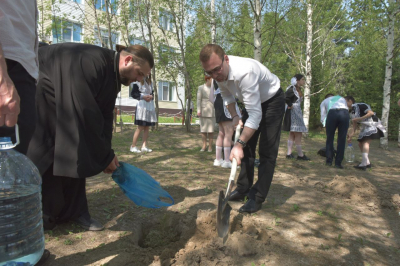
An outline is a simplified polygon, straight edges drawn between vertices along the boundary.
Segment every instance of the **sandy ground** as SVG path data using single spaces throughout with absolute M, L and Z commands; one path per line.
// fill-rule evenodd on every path
M 157 180 L 174 197 L 175 205 L 160 209 L 148 209 L 137 206 L 124 195 L 108 174 L 100 174 L 87 180 L 87 194 L 91 214 L 105 225 L 106 229 L 100 232 L 89 232 L 72 223 L 59 225 L 54 231 L 45 231 L 46 247 L 52 254 L 46 265 L 244 265 L 400 265 L 400 150 L 393 141 L 389 150 L 378 149 L 378 140 L 372 144 L 370 158 L 374 168 L 367 171 L 354 170 L 351 164 L 344 164 L 345 170 L 324 166 L 324 157 L 317 156 L 317 152 L 324 144 L 323 136 L 317 135 L 305 140 L 303 146 L 305 151 L 312 161 L 306 162 L 285 159 L 287 134 L 283 133 L 273 182 L 267 199 L 260 211 L 251 215 L 241 215 L 237 211 L 243 203 L 231 203 L 232 208 L 229 235 L 225 245 L 216 232 L 216 211 L 219 190 L 225 190 L 230 170 L 212 166 L 214 153 L 200 152 L 201 139 L 196 126 L 191 133 L 186 133 L 184 128 L 176 127 L 161 127 L 159 131 L 151 131 L 149 147 L 154 149 L 152 153 L 139 155 L 128 152 L 134 127 L 125 127 L 123 133 L 114 134 L 113 145 L 120 160 L 130 163 L 145 170 Z M 356 150 L 356 159 L 360 161 L 360 153 Z

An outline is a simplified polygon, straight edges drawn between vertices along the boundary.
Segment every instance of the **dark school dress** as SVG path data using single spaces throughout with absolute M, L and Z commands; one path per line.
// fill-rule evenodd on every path
M 360 133 L 357 140 L 361 142 L 368 139 L 379 139 L 384 136 L 384 134 L 381 129 L 377 127 L 380 123 L 380 121 L 376 115 L 374 114 L 373 116 L 363 120 L 359 122 L 360 126 Z M 352 105 L 351 116 L 352 119 L 362 117 L 367 114 L 369 110 L 373 110 L 371 108 L 368 104 L 362 103 L 356 103 Z
M 286 131 L 295 132 L 306 132 L 308 131 L 305 125 L 301 108 L 302 97 L 298 93 L 294 85 L 292 85 L 286 90 L 285 95 L 285 101 L 288 107 L 292 107 L 292 109 L 286 108 L 285 114 L 283 122 L 282 130 Z
M 131 97 L 139 101 L 136 106 L 135 119 L 134 123 L 135 125 L 144 126 L 155 126 L 156 117 L 153 100 L 149 102 L 140 99 L 141 94 L 145 93 L 144 92 L 142 88 L 142 92 L 137 84 L 133 84 L 131 93 Z M 151 93 L 147 94 L 154 96 L 154 92 L 151 88 Z
M 228 121 L 232 121 L 232 119 L 227 117 L 224 110 L 223 101 L 222 97 L 220 93 L 218 93 L 215 98 L 214 105 L 215 110 L 215 114 L 216 122 L 218 123 Z M 215 91 L 218 89 L 218 85 L 216 81 L 214 79 L 214 89 Z

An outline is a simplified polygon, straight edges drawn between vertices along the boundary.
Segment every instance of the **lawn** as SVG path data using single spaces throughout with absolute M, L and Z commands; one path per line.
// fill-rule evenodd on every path
M 122 132 L 114 133 L 113 146 L 120 161 L 125 161 L 147 171 L 152 176 L 171 194 L 175 201 L 175 205 L 159 209 L 149 209 L 137 206 L 126 197 L 108 175 L 102 173 L 87 179 L 87 195 L 91 215 L 103 223 L 107 229 L 100 232 L 88 232 L 72 223 L 60 224 L 54 231 L 45 231 L 46 247 L 53 253 L 46 265 L 250 265 L 397 265 L 400 260 L 400 195 L 400 151 L 394 141 L 388 151 L 378 149 L 378 141 L 372 142 L 370 158 L 374 168 L 365 171 L 355 170 L 352 164 L 346 164 L 343 170 L 325 166 L 323 158 L 317 155 L 317 151 L 324 146 L 324 134 L 316 132 L 303 141 L 303 148 L 312 161 L 304 162 L 285 159 L 287 134 L 283 133 L 273 181 L 266 201 L 260 211 L 251 215 L 242 215 L 237 212 L 243 202 L 230 202 L 232 207 L 229 236 L 225 245 L 216 233 L 216 209 L 219 190 L 225 190 L 230 170 L 212 166 L 214 153 L 200 152 L 201 139 L 198 126 L 193 126 L 190 134 L 181 126 L 160 126 L 159 131 L 151 131 L 148 146 L 153 149 L 153 153 L 143 154 L 130 153 L 129 148 L 135 127 L 125 125 Z M 356 159 L 361 160 L 358 150 Z

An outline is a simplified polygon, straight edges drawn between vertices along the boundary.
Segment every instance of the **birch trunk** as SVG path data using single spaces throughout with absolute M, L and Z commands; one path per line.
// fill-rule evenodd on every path
M 255 0 L 254 17 L 254 59 L 260 62 L 261 62 L 262 57 L 261 44 L 261 7 L 260 0 Z
M 388 28 L 387 41 L 387 51 L 386 60 L 385 75 L 385 79 L 383 89 L 383 100 L 382 115 L 381 119 L 382 123 L 387 129 L 385 135 L 380 140 L 380 147 L 384 149 L 388 149 L 388 123 L 390 107 L 390 97 L 391 89 L 392 69 L 393 53 L 394 39 L 394 21 L 395 13 L 392 8 L 394 8 L 395 0 L 389 0 Z
M 152 29 L 151 18 L 151 1 L 145 1 L 144 4 L 144 8 L 140 7 L 138 2 L 139 14 L 139 19 L 141 27 L 142 35 L 144 41 L 146 41 L 146 38 L 143 25 L 143 21 L 145 21 L 145 26 L 147 27 L 149 43 L 150 52 L 154 55 L 155 54 Z M 158 91 L 158 86 L 156 76 L 156 70 L 154 66 L 151 71 L 152 75 L 152 84 L 154 95 L 154 101 L 157 120 L 155 127 L 156 130 L 160 129 L 159 128 L 159 112 Z M 142 9 L 145 13 L 145 18 L 143 19 L 142 13 Z
M 211 0 L 211 41 L 214 45 L 216 42 L 216 31 L 215 14 L 215 0 Z
M 306 72 L 305 74 L 306 78 L 306 82 L 304 88 L 304 112 L 303 117 L 305 125 L 308 130 L 309 126 L 310 106 L 310 96 L 312 77 L 312 68 L 311 64 L 312 56 L 312 51 L 313 29 L 312 16 L 313 12 L 312 7 L 311 0 L 306 1 L 307 7 L 307 22 L 306 26 L 307 30 L 306 56 Z M 304 135 L 306 136 L 309 134 L 305 133 Z

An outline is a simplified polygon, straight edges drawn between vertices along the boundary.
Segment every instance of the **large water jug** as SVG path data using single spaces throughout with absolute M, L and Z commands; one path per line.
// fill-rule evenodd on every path
M 355 154 L 354 149 L 351 143 L 349 143 L 345 151 L 345 156 L 346 162 L 351 163 L 353 163 L 355 158 Z
M 40 259 L 44 250 L 44 235 L 42 221 L 41 196 L 41 177 L 35 165 L 24 155 L 12 149 L 14 146 L 9 137 L 4 137 L 0 139 L 0 266 L 26 266 L 35 265 Z

